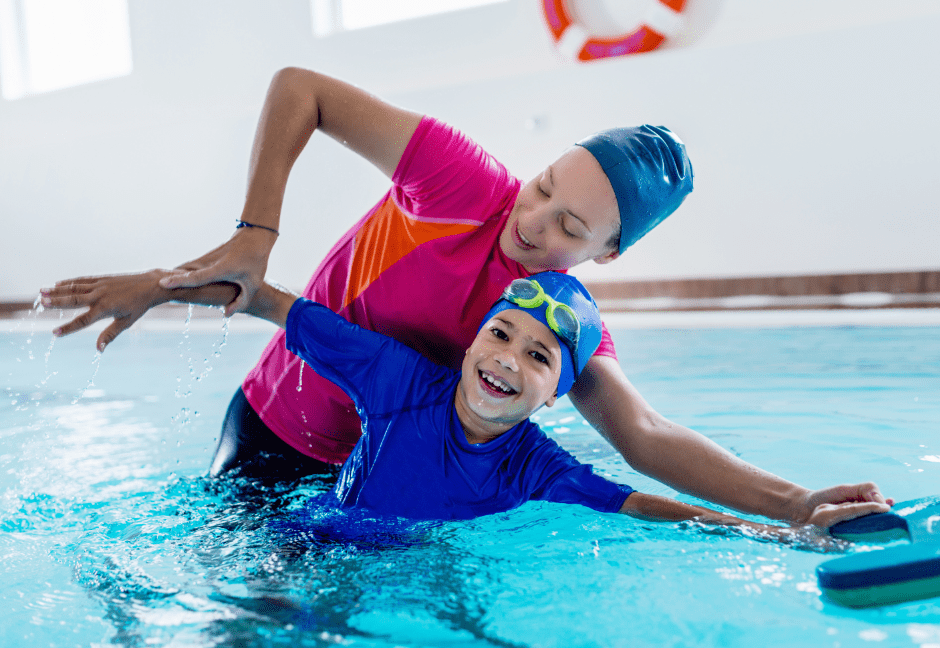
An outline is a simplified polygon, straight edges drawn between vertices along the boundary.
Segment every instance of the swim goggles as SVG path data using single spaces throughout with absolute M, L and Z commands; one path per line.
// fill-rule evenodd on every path
M 546 320 L 549 327 L 558 337 L 564 341 L 571 351 L 573 358 L 578 358 L 577 351 L 580 334 L 580 322 L 574 310 L 566 304 L 558 301 L 548 295 L 537 281 L 532 279 L 516 279 L 504 290 L 502 298 L 522 308 L 533 309 L 546 303 Z

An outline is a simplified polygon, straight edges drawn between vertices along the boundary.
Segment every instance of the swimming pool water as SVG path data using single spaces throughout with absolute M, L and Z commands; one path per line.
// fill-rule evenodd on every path
M 96 362 L 91 333 L 53 342 L 48 333 L 0 333 L 0 363 L 5 389 L 0 397 L 0 645 L 7 646 L 859 646 L 940 646 L 940 599 L 854 612 L 823 599 L 813 572 L 826 554 L 673 524 L 652 524 L 572 506 L 532 503 L 511 512 L 470 521 L 402 527 L 334 517 L 307 521 L 326 531 L 293 537 L 276 532 L 278 525 L 304 511 L 305 500 L 325 487 L 314 480 L 279 489 L 204 477 L 227 401 L 264 346 L 269 333 L 232 331 L 223 339 L 221 327 L 209 333 L 144 331 L 126 334 Z M 614 336 L 625 372 L 658 411 L 703 433 L 758 466 L 811 487 L 871 479 L 899 501 L 940 492 L 940 328 L 832 328 L 617 331 Z M 540 422 L 560 443 L 602 472 L 648 492 L 675 496 L 675 492 L 632 471 L 565 400 L 539 414 Z M 362 531 L 350 538 L 330 532 L 346 525 Z

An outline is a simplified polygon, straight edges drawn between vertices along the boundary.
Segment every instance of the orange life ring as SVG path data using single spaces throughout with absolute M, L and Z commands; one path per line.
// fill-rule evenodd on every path
M 650 51 L 656 48 L 669 36 L 675 35 L 681 27 L 682 19 L 680 15 L 686 4 L 686 0 L 650 0 L 643 21 L 634 31 L 611 38 L 593 37 L 582 27 L 573 20 L 565 5 L 565 0 L 543 0 L 542 4 L 546 20 L 559 50 L 570 57 L 585 61 Z

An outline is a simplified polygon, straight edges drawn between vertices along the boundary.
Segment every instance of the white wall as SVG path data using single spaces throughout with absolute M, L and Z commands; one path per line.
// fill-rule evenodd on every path
M 467 131 L 523 178 L 533 174 L 573 141 L 597 129 L 619 124 L 653 122 L 669 125 L 687 142 L 696 172 L 696 190 L 680 210 L 614 265 L 585 267 L 577 274 L 587 278 L 707 277 L 932 269 L 940 268 L 940 229 L 933 223 L 940 201 L 933 187 L 940 164 L 940 40 L 940 4 L 932 0 L 791 0 L 697 0 L 699 22 L 686 47 L 585 65 L 560 60 L 552 48 L 535 0 L 513 0 L 501 5 L 316 39 L 311 35 L 308 2 L 130 0 L 134 70 L 132 76 L 0 104 L 0 221 L 5 226 L 0 258 L 0 300 L 29 297 L 41 286 L 69 276 L 174 265 L 204 252 L 228 236 L 239 213 L 253 130 L 270 75 L 287 64 L 309 67 L 347 79 L 400 104 L 441 117 Z M 294 168 L 269 277 L 299 287 L 332 243 L 386 189 L 383 176 L 327 138 L 317 136 Z

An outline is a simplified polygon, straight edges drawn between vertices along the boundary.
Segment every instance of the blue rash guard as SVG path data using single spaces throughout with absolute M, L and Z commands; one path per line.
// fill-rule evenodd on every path
M 301 298 L 291 307 L 286 324 L 286 347 L 323 377 L 335 383 L 350 396 L 362 421 L 363 435 L 345 463 L 332 493 L 341 505 L 366 508 L 381 514 L 417 519 L 467 519 L 512 509 L 532 499 L 578 504 L 603 512 L 617 512 L 633 489 L 609 481 L 592 473 L 591 466 L 582 464 L 545 435 L 537 425 L 526 419 L 495 439 L 481 444 L 468 443 L 454 406 L 454 397 L 460 374 L 432 363 L 419 353 L 392 338 L 355 326 L 320 304 Z

